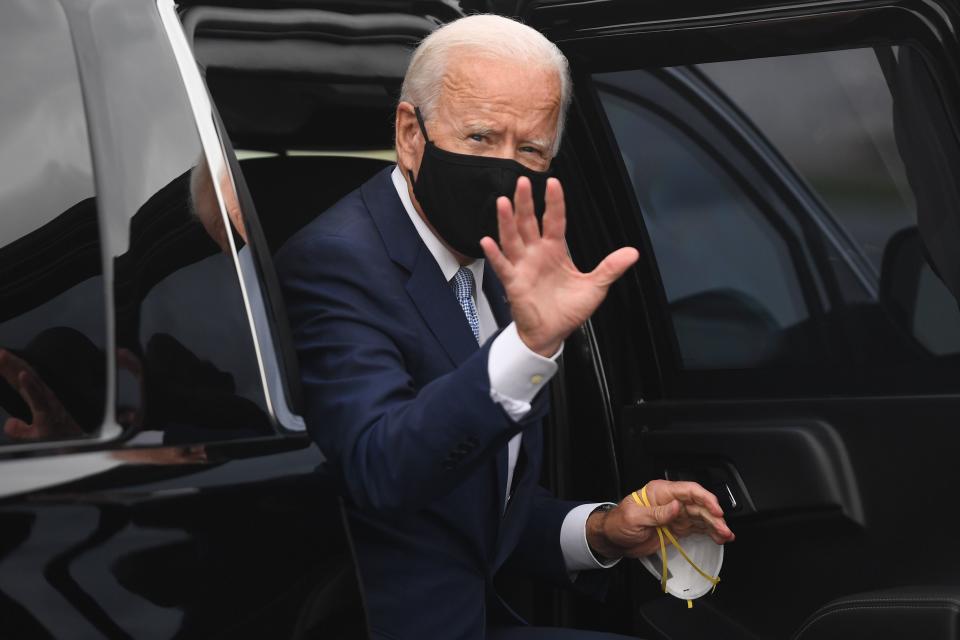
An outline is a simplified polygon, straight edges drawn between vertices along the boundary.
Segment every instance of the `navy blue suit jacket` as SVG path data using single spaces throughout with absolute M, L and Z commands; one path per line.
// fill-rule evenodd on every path
M 388 638 L 482 638 L 489 608 L 505 608 L 492 589 L 492 576 L 505 565 L 569 585 L 559 541 L 562 520 L 577 503 L 557 500 L 538 487 L 542 453 L 542 419 L 549 406 L 546 397 L 535 398 L 532 411 L 516 423 L 490 397 L 487 360 L 491 339 L 479 348 L 453 292 L 402 206 L 387 168 L 294 235 L 277 255 L 276 262 L 293 330 L 303 379 L 307 428 L 343 484 L 373 635 Z M 511 320 L 502 287 L 490 268 L 484 274 L 483 287 L 501 329 Z M 511 499 L 504 508 L 508 440 L 522 430 L 523 438 Z

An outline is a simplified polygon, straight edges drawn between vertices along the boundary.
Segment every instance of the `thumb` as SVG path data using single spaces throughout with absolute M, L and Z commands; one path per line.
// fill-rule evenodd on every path
M 590 277 L 594 279 L 597 285 L 603 287 L 608 287 L 620 277 L 629 268 L 636 262 L 639 257 L 639 253 L 635 248 L 629 247 L 623 247 L 610 254 L 590 273 Z
M 681 505 L 679 501 L 675 499 L 664 505 L 660 505 L 656 506 L 652 509 L 653 517 L 656 526 L 664 526 L 676 518 L 680 511 Z
M 5 421 L 3 429 L 5 435 L 12 440 L 26 440 L 37 439 L 39 436 L 34 428 L 29 424 L 19 418 L 10 417 Z

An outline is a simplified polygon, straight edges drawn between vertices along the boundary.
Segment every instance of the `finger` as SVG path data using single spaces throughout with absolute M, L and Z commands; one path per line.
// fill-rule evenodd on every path
M 38 438 L 36 431 L 31 425 L 18 418 L 9 417 L 4 424 L 4 432 L 7 437 L 16 440 L 34 440 Z
M 11 386 L 16 388 L 18 384 L 18 378 L 19 372 L 30 367 L 25 362 L 6 349 L 0 349 L 0 376 Z
M 706 508 L 714 515 L 718 517 L 723 517 L 723 511 L 716 496 L 696 482 L 679 482 L 674 485 L 673 496 L 686 503 L 695 503 Z
M 711 533 L 712 531 L 705 523 L 701 521 L 683 517 L 681 516 L 674 520 L 670 527 L 673 532 L 679 537 L 687 536 L 693 533 Z
M 651 482 L 648 486 L 648 491 L 656 492 L 651 495 L 660 495 L 660 500 L 655 500 L 655 502 L 669 498 L 677 499 L 686 504 L 694 503 L 708 508 L 711 513 L 721 518 L 724 514 L 715 495 L 696 482 L 686 481 L 670 481 L 658 480 Z
M 728 529 L 726 533 L 721 533 L 713 529 L 708 529 L 705 531 L 699 532 L 710 537 L 715 544 L 721 545 L 733 541 L 734 537 L 733 533 Z
M 734 537 L 731 531 L 723 535 L 701 521 L 688 521 L 682 525 L 676 521 L 670 525 L 670 529 L 677 539 L 682 539 L 695 534 L 707 536 L 716 544 L 721 545 L 733 541 Z
M 549 178 L 546 185 L 545 200 L 545 211 L 543 219 L 543 237 L 558 240 L 564 239 L 566 226 L 565 201 L 561 183 L 557 178 Z
M 520 236 L 525 244 L 535 243 L 541 236 L 536 218 L 532 194 L 532 186 L 529 178 L 522 176 L 517 181 L 513 201 L 516 220 Z
M 699 520 L 706 524 L 710 531 L 711 535 L 715 534 L 725 540 L 732 533 L 722 518 L 718 518 L 709 513 L 706 508 L 699 505 L 687 505 L 685 510 L 689 517 Z
M 674 494 L 677 498 L 685 502 L 693 502 L 707 509 L 716 517 L 722 517 L 724 513 L 715 494 L 707 490 L 697 483 L 691 482 L 681 484 L 680 490 L 685 497 L 681 497 Z
M 724 527 L 716 528 L 704 520 L 697 518 L 690 518 L 683 513 L 670 524 L 670 529 L 679 539 L 690 535 L 697 534 L 705 535 L 709 537 L 717 544 L 722 544 L 733 541 L 735 537 L 733 533 L 725 526 L 725 522 L 721 521 Z
M 497 207 L 497 215 L 499 234 L 499 240 L 504 255 L 512 262 L 516 262 L 523 254 L 524 246 L 517 227 L 517 223 L 513 211 L 513 206 L 509 198 L 500 196 L 496 201 Z
M 622 275 L 629 268 L 637 261 L 639 254 L 637 250 L 631 247 L 624 247 L 608 255 L 589 275 L 596 285 L 604 288 L 608 287 Z
M 46 387 L 39 379 L 34 372 L 28 370 L 24 370 L 20 372 L 18 379 L 18 390 L 25 400 L 34 416 L 34 424 L 38 421 L 38 416 L 42 416 L 48 412 L 50 408 L 50 404 Z
M 719 534 L 715 532 L 707 533 L 714 542 L 719 545 L 722 545 L 728 542 L 732 541 L 732 537 Z
M 513 272 L 513 266 L 508 259 L 504 256 L 496 242 L 488 236 L 481 239 L 480 244 L 488 262 L 490 263 L 501 282 L 507 282 L 511 279 Z
M 652 519 L 651 524 L 655 526 L 664 526 L 670 523 L 680 514 L 682 505 L 679 501 L 674 500 L 667 504 L 654 506 L 653 508 L 647 510 Z
M 723 520 L 712 515 L 707 508 L 697 504 L 684 504 L 684 514 L 692 520 L 699 520 L 705 523 L 712 529 L 726 528 L 721 525 Z

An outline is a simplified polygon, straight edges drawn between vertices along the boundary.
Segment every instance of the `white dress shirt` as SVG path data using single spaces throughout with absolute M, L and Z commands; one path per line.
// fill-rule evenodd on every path
M 531 401 L 556 373 L 558 368 L 555 361 L 562 351 L 562 347 L 552 358 L 545 358 L 530 350 L 519 337 L 515 323 L 511 322 L 496 338 L 490 348 L 488 359 L 488 374 L 491 386 L 490 395 L 515 422 L 531 410 Z M 600 563 L 590 551 L 586 538 L 586 521 L 590 514 L 601 503 L 580 505 L 568 513 L 561 526 L 560 543 L 567 570 L 572 573 L 583 570 L 612 567 L 617 561 Z M 413 206 L 407 184 L 397 166 L 390 175 L 398 195 L 419 236 L 436 261 L 447 281 L 451 281 L 461 266 L 458 261 L 430 229 Z M 474 294 L 479 320 L 480 343 L 484 344 L 497 330 L 497 325 L 490 305 L 483 291 L 484 259 L 478 259 L 466 266 L 471 270 L 476 284 Z M 522 435 L 518 433 L 508 442 L 508 464 L 505 503 L 509 498 Z

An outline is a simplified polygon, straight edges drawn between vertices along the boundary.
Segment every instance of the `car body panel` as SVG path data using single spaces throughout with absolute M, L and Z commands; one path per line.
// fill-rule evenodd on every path
M 131 372 L 109 362 L 106 385 L 107 425 L 94 438 L 4 445 L 0 467 L 0 633 L 5 637 L 335 637 L 350 638 L 366 636 L 362 597 L 335 482 L 320 469 L 324 458 L 302 432 L 288 430 L 290 417 L 278 416 L 264 400 L 265 381 L 252 354 L 231 375 L 239 396 L 223 389 L 224 372 L 210 371 L 210 362 L 229 367 L 233 356 L 217 350 L 217 342 L 234 340 L 247 355 L 270 339 L 265 323 L 251 333 L 251 304 L 266 318 L 263 300 L 230 293 L 222 310 L 189 305 L 182 295 L 203 292 L 217 279 L 238 292 L 243 286 L 238 264 L 195 239 L 199 223 L 182 218 L 189 170 L 202 155 L 197 120 L 156 2 L 63 1 L 77 58 L 96 176 L 96 201 L 101 235 L 109 336 L 104 350 L 130 349 L 155 369 L 174 353 L 197 374 L 192 391 L 173 378 L 163 381 L 155 372 L 145 387 L 123 377 Z M 179 336 L 152 353 L 139 343 L 148 339 L 152 335 Z M 236 310 L 220 328 L 232 337 L 208 334 L 211 318 Z M 167 303 L 181 310 L 184 321 L 164 314 Z M 127 424 L 120 410 L 135 409 L 139 418 Z M 205 397 L 205 385 L 218 379 L 220 391 Z M 210 302 L 225 299 L 215 290 L 206 290 Z M 214 260 L 219 267 L 197 270 Z

